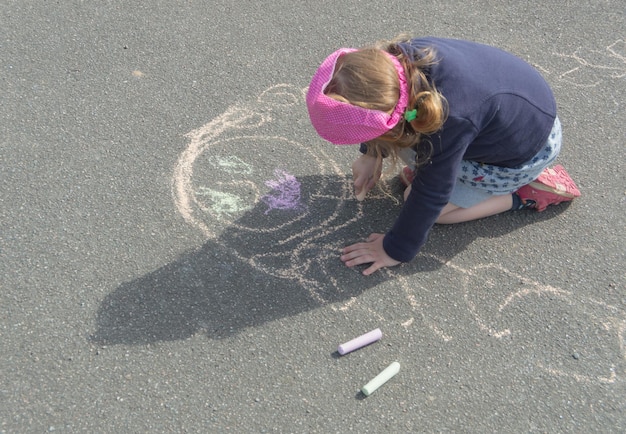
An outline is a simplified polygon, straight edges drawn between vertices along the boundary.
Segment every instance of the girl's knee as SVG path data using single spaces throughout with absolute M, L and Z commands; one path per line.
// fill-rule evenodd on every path
M 442 210 L 435 223 L 440 224 L 451 224 L 459 222 L 454 216 L 458 210 L 461 210 L 461 208 L 449 202 Z

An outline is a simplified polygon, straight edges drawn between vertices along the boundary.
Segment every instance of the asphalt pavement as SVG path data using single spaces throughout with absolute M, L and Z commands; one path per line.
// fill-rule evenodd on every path
M 409 1 L 162 1 L 5 1 L 0 7 L 1 152 L 0 157 L 0 433 L 234 432 L 239 433 L 579 432 L 618 433 L 626 430 L 626 134 L 626 10 L 623 0 L 581 2 Z M 435 227 L 425 247 L 413 262 L 366 277 L 340 263 L 341 247 L 389 229 L 400 207 L 401 189 L 393 169 L 362 203 L 352 194 L 350 166 L 356 147 L 335 147 L 318 138 L 308 121 L 303 97 L 311 76 L 324 57 L 339 47 L 358 47 L 402 33 L 472 39 L 511 51 L 537 67 L 555 89 L 565 144 L 558 160 L 579 184 L 583 197 L 542 212 L 515 212 L 460 225 Z M 383 338 L 346 356 L 337 354 L 338 345 L 379 327 Z M 359 390 L 393 361 L 400 363 L 400 372 L 367 398 Z

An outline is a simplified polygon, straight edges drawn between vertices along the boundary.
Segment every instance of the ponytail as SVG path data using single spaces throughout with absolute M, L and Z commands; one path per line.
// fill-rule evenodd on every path
M 379 138 L 368 143 L 368 155 L 390 155 L 395 159 L 399 149 L 416 146 L 418 156 L 416 162 L 417 166 L 425 164 L 432 154 L 432 144 L 424 137 L 433 134 L 441 129 L 447 117 L 448 107 L 445 97 L 437 91 L 434 83 L 429 82 L 426 74 L 430 67 L 437 63 L 436 51 L 432 48 L 416 49 L 406 42 L 409 38 L 405 35 L 401 35 L 393 41 L 383 41 L 378 43 L 376 47 L 396 56 L 405 69 L 409 94 L 407 111 L 414 111 L 415 117 L 411 116 L 407 119 L 403 119 L 387 133 Z
M 415 119 L 408 122 L 414 131 L 423 134 L 431 134 L 441 129 L 446 115 L 444 105 L 445 100 L 439 93 L 431 91 L 421 91 L 416 96 L 413 106 L 416 111 L 416 115 Z

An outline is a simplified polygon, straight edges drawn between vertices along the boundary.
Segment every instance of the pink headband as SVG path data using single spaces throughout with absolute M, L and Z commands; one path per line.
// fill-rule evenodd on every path
M 400 94 L 398 102 L 392 114 L 377 110 L 368 109 L 335 100 L 324 94 L 325 89 L 332 79 L 338 58 L 343 55 L 358 50 L 349 48 L 342 48 L 333 53 L 325 59 L 312 78 L 306 98 L 311 123 L 321 137 L 334 144 L 357 144 L 377 138 L 393 128 L 402 118 L 407 107 L 408 99 L 408 91 L 404 69 L 396 57 L 383 51 L 393 63 L 396 69 L 400 84 Z

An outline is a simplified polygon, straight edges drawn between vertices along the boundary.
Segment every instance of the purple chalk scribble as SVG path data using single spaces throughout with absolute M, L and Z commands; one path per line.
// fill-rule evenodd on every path
M 273 209 L 287 210 L 288 209 L 297 209 L 301 208 L 300 199 L 301 195 L 300 190 L 300 184 L 294 176 L 281 169 L 276 169 L 274 172 L 276 180 L 265 181 L 265 185 L 273 190 L 260 199 L 270 207 L 265 212 L 266 215 Z

